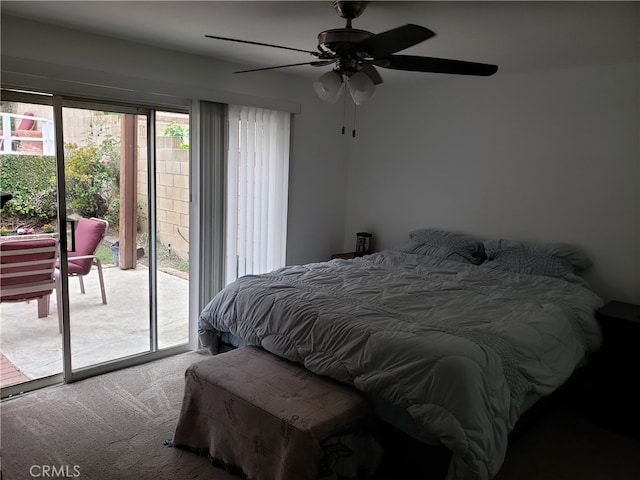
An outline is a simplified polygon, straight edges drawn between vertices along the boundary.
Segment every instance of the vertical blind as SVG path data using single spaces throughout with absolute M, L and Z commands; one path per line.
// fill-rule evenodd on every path
M 267 109 L 229 105 L 229 145 L 227 171 L 226 284 L 243 275 L 267 272 L 285 266 L 290 132 L 290 114 Z

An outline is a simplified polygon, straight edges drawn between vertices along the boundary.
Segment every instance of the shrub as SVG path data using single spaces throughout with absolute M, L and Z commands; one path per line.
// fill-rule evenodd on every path
M 68 207 L 72 208 L 80 215 L 86 217 L 104 217 L 107 212 L 112 197 L 118 193 L 119 162 L 109 157 L 96 145 L 81 146 L 71 143 L 65 145 L 65 171 L 67 191 L 67 199 Z
M 179 137 L 180 141 L 180 149 L 189 149 L 189 128 L 180 123 L 176 121 L 171 121 L 165 128 L 163 132 L 165 136 Z
M 104 217 L 105 220 L 108 221 L 110 226 L 119 226 L 120 208 L 120 202 L 119 197 L 113 197 L 109 205 L 107 212 Z
M 107 212 L 103 218 L 108 221 L 110 226 L 118 226 L 120 219 L 120 201 L 117 197 L 112 199 Z M 143 227 L 147 217 L 146 212 L 145 205 L 139 201 L 137 203 L 137 231 L 139 232 L 143 230 Z
M 50 156 L 2 155 L 0 159 L 0 189 L 5 192 L 9 192 L 14 196 L 2 209 L 3 217 L 15 217 L 39 224 L 45 223 L 57 217 L 56 172 L 56 165 L 55 158 Z

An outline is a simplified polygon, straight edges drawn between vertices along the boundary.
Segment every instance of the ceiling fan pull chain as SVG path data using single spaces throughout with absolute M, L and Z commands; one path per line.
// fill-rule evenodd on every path
M 355 138 L 356 136 L 356 117 L 357 105 L 354 101 L 354 111 L 353 122 L 353 126 L 352 137 Z
M 343 106 L 343 120 L 342 133 L 344 136 L 346 129 L 345 130 L 346 117 L 346 96 L 347 98 L 346 91 L 344 95 Z

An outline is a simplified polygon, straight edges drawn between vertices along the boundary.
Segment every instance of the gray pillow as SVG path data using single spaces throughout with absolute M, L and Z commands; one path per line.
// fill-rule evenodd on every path
M 540 244 L 501 239 L 484 241 L 484 246 L 487 258 L 484 264 L 488 267 L 500 270 L 535 275 L 541 275 L 555 277 L 563 277 L 573 274 L 577 271 L 583 270 L 591 266 L 591 262 L 580 248 L 562 243 Z
M 446 231 L 429 229 L 412 230 L 409 235 L 410 240 L 396 247 L 396 249 L 404 252 L 424 255 L 478 265 L 485 259 L 483 241 L 466 235 Z

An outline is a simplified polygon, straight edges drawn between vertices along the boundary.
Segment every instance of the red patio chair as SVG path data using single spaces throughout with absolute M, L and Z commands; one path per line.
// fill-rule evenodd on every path
M 16 129 L 10 133 L 17 137 L 42 137 L 42 132 L 35 131 L 36 123 L 33 112 L 25 112 L 23 115 L 28 118 L 22 118 Z M 34 141 L 25 141 L 26 146 L 30 148 L 26 150 L 34 153 L 42 153 L 42 142 Z M 20 140 L 13 139 L 12 144 L 12 151 L 16 151 L 19 150 L 22 144 Z M 0 139 L 0 148 L 1 150 L 4 144 L 4 139 Z M 0 128 L 0 136 L 3 136 L 3 130 Z
M 56 287 L 54 271 L 58 250 L 58 241 L 54 238 L 31 240 L 8 240 L 0 242 L 0 302 L 22 302 L 34 299 L 38 300 L 38 319 L 48 316 L 50 308 L 50 295 Z
M 83 278 L 85 275 L 89 274 L 93 265 L 97 266 L 103 304 L 107 304 L 106 294 L 103 277 L 101 261 L 95 254 L 98 247 L 106 234 L 108 227 L 108 221 L 95 218 L 80 218 L 75 228 L 75 251 L 68 253 L 68 272 L 69 276 L 76 276 L 79 278 L 81 293 L 85 295 L 85 290 Z M 56 263 L 56 276 L 59 275 L 60 264 L 58 260 Z
M 18 126 L 17 131 L 26 131 L 35 129 L 35 123 L 36 125 L 35 119 L 31 118 L 23 118 Z M 29 117 L 34 117 L 34 114 L 31 112 L 26 112 L 25 111 L 24 116 Z
M 31 112 L 24 112 L 24 116 L 29 118 L 22 118 L 15 131 L 26 131 L 35 130 L 36 122 L 34 118 L 34 114 Z M 4 130 L 0 129 L 0 134 L 1 136 Z

